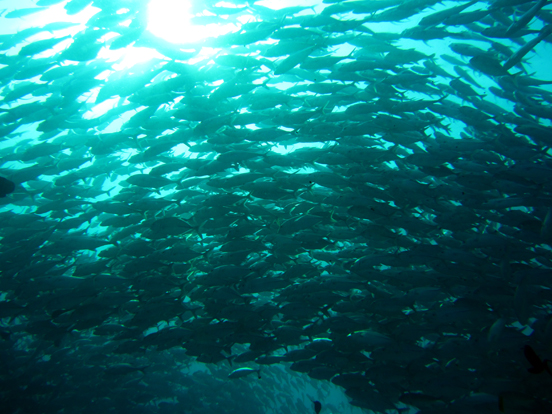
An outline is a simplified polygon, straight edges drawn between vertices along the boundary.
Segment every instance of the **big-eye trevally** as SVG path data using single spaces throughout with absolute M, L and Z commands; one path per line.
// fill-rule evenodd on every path
M 440 3 L 434 0 L 317 1 L 305 3 L 199 0 L 192 3 L 138 0 L 40 0 L 27 4 L 4 0 L 0 20 L 0 177 L 0 293 L 1 406 L 6 413 L 34 412 L 255 413 L 314 413 L 405 412 L 551 412 L 548 347 L 552 338 L 551 306 L 552 168 L 552 80 L 548 71 L 552 25 L 549 0 L 468 0 Z M 171 11 L 162 18 L 162 29 L 193 30 L 168 35 L 155 28 L 155 14 L 164 7 Z

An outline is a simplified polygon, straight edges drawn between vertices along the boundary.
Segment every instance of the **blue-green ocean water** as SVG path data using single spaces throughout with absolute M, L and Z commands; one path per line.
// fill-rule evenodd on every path
M 0 0 L 0 178 L 0 317 L 0 390 L 2 413 L 313 413 L 315 400 L 322 404 L 321 413 L 399 412 L 550 413 L 552 338 L 551 312 L 552 168 L 549 146 L 552 142 L 551 9 L 548 1 L 501 0 L 468 2 L 419 0 L 256 2 L 109 0 Z

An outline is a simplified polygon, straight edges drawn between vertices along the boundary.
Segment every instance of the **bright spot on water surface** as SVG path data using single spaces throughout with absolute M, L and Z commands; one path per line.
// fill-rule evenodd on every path
M 148 7 L 148 30 L 153 34 L 175 44 L 188 44 L 197 42 L 209 37 L 216 36 L 229 31 L 227 25 L 223 24 L 215 24 L 197 25 L 193 24 L 191 20 L 193 16 L 189 0 L 150 0 Z M 231 25 L 234 30 L 235 25 Z
M 148 30 L 155 35 L 175 43 L 187 43 L 198 39 L 192 39 L 189 37 L 194 36 L 192 27 L 190 23 L 190 2 L 187 0 L 151 0 L 148 6 Z

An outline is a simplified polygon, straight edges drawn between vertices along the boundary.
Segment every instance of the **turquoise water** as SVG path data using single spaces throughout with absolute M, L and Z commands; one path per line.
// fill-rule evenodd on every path
M 551 159 L 552 79 L 550 70 L 552 9 L 546 1 L 447 2 L 415 1 L 242 2 L 129 0 L 0 1 L 0 178 L 0 280 L 1 412 L 12 413 L 301 413 L 314 411 L 313 401 L 321 401 L 323 413 L 549 412 L 552 375 L 545 360 L 552 357 L 551 299 L 552 233 Z M 243 378 L 228 378 L 235 369 L 254 369 Z

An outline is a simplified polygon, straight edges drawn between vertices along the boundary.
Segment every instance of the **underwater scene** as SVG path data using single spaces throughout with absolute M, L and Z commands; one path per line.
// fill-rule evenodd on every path
M 0 0 L 0 414 L 374 414 L 529 414 L 552 413 L 552 148 L 552 0 L 227 0 Z

